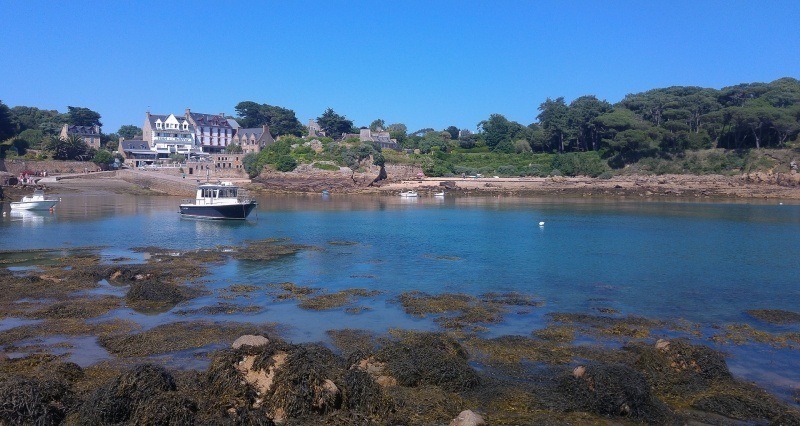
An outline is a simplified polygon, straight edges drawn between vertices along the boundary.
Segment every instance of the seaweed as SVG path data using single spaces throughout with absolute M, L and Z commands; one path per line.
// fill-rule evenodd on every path
M 182 302 L 186 301 L 199 296 L 202 292 L 196 289 L 155 280 L 147 280 L 132 283 L 126 297 L 127 304 L 133 309 L 140 312 L 149 313 L 154 313 L 165 312 Z
M 188 310 L 178 310 L 174 311 L 175 314 L 183 316 L 192 315 L 214 315 L 227 314 L 250 313 L 255 313 L 262 312 L 264 308 L 257 305 L 250 305 L 246 306 L 230 303 L 217 303 L 216 305 L 210 306 L 202 306 L 204 307 Z
M 46 318 L 51 319 L 60 319 L 71 318 L 84 319 L 97 317 L 121 306 L 121 299 L 117 297 L 109 296 L 98 298 L 75 298 L 55 303 L 37 311 L 31 313 L 26 316 L 33 318 L 42 319 Z
M 127 422 L 140 407 L 148 406 L 150 401 L 160 394 L 175 391 L 176 387 L 173 376 L 162 367 L 150 364 L 142 364 L 117 376 L 111 383 L 95 390 L 84 402 L 80 409 L 80 423 L 88 425 L 115 424 Z
M 563 377 L 559 388 L 563 394 L 569 395 L 571 406 L 568 410 L 586 411 L 604 416 L 627 417 L 652 424 L 662 424 L 667 422 L 673 415 L 665 404 L 652 395 L 648 381 L 641 373 L 623 364 L 589 364 L 591 365 L 577 367 L 572 374 L 568 374 Z
M 375 357 L 377 361 L 385 363 L 387 371 L 400 385 L 413 387 L 425 385 L 435 385 L 454 392 L 466 390 L 477 386 L 480 382 L 479 375 L 467 364 L 468 354 L 456 340 L 441 333 L 402 332 L 399 340 L 391 340 L 387 342 L 376 352 Z
M 353 289 L 347 289 L 332 293 L 306 297 L 299 304 L 299 308 L 310 310 L 326 310 L 341 307 L 354 302 L 355 298 L 360 297 L 373 297 L 381 293 L 380 291 L 355 288 Z
M 271 412 L 275 413 L 274 419 L 289 417 L 300 417 L 312 413 L 323 414 L 341 407 L 342 397 L 340 389 L 345 369 L 344 361 L 337 357 L 328 349 L 322 346 L 314 344 L 290 345 L 285 363 L 275 373 L 273 385 L 265 395 L 264 404 Z
M 694 345 L 683 339 L 676 339 L 671 341 L 661 340 L 654 345 L 633 345 L 627 348 L 638 357 L 633 364 L 637 370 L 641 371 L 659 394 L 675 397 L 682 397 L 704 391 L 716 383 L 732 383 L 733 378 L 722 355 L 718 352 L 706 346 Z
M 131 423 L 138 425 L 191 425 L 195 423 L 195 419 L 198 411 L 198 403 L 192 398 L 179 392 L 163 392 L 156 395 L 139 404 L 131 417 Z
M 74 404 L 73 395 L 65 381 L 51 378 L 43 379 L 28 377 L 2 375 L 0 379 L 0 423 L 17 424 L 55 425 L 60 423 Z
M 467 345 L 473 350 L 487 357 L 487 362 L 491 364 L 518 364 L 524 360 L 532 362 L 543 362 L 549 364 L 565 364 L 570 362 L 574 355 L 573 349 L 550 341 L 535 339 L 523 336 L 502 336 L 496 338 L 488 339 L 472 338 L 467 341 Z
M 303 299 L 319 290 L 319 289 L 311 287 L 302 286 L 289 282 L 285 282 L 281 283 L 273 283 L 269 284 L 269 287 L 282 291 L 272 292 L 271 293 L 276 300 Z
M 260 334 L 272 331 L 272 325 L 255 325 L 249 324 L 201 322 L 178 322 L 161 325 L 140 333 L 127 335 L 112 335 L 102 336 L 98 339 L 100 344 L 112 354 L 122 357 L 136 357 L 147 356 L 203 347 L 208 345 L 224 343 L 230 344 L 236 337 L 245 334 Z
M 616 317 L 601 315 L 595 315 L 579 313 L 549 313 L 548 316 L 553 320 L 560 323 L 581 326 L 581 331 L 596 335 L 616 337 L 624 337 L 636 339 L 642 339 L 648 337 L 652 328 L 665 327 L 667 324 L 663 321 L 633 316 Z
M 237 260 L 252 261 L 269 261 L 293 255 L 304 250 L 318 250 L 312 246 L 293 244 L 289 244 L 287 239 L 279 239 L 271 238 L 262 240 L 249 240 L 243 242 L 243 246 L 232 248 L 230 255 Z
M 790 311 L 774 309 L 756 309 L 752 310 L 747 310 L 746 313 L 752 317 L 758 320 L 772 324 L 777 324 L 781 325 L 790 324 L 795 324 L 800 323 L 800 313 Z
M 342 330 L 329 330 L 325 332 L 330 338 L 335 348 L 341 351 L 345 358 L 349 358 L 354 354 L 358 353 L 363 354 L 367 354 L 373 352 L 377 344 L 377 337 L 369 331 L 354 329 L 344 329 Z

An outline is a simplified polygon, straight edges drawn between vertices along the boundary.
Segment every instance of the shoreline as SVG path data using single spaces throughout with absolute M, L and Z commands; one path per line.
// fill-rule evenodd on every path
M 316 194 L 326 190 L 331 194 L 395 195 L 402 191 L 417 190 L 422 197 L 441 191 L 460 196 L 516 196 L 521 197 L 544 196 L 692 200 L 779 200 L 794 203 L 800 202 L 800 174 L 777 174 L 757 173 L 733 176 L 715 175 L 634 175 L 616 176 L 609 179 L 582 177 L 511 178 L 507 177 L 462 178 L 456 177 L 393 177 L 369 187 L 373 174 L 366 173 L 356 174 L 354 182 L 349 175 L 333 172 L 298 173 L 294 172 L 282 173 L 270 172 L 251 181 L 240 179 L 240 184 L 252 192 L 266 194 Z M 113 193 L 137 195 L 158 195 L 191 196 L 197 181 L 159 172 L 120 171 L 112 174 L 105 172 L 80 176 L 58 177 L 40 183 L 51 191 L 91 193 Z M 3 186 L 5 200 L 13 200 L 27 194 L 32 186 Z

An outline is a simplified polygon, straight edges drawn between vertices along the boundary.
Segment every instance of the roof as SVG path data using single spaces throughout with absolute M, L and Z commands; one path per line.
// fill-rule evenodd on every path
M 147 141 L 139 140 L 123 140 L 120 144 L 120 150 L 133 152 L 139 150 L 145 150 L 150 151 L 149 145 Z
M 232 128 L 232 127 L 226 118 L 222 117 L 219 115 L 214 115 L 190 112 L 189 115 L 192 122 L 197 126 L 204 126 L 226 128 Z
M 149 117 L 151 128 L 156 129 L 156 122 L 160 119 L 163 123 L 168 119 L 170 115 L 174 115 L 174 114 L 167 115 L 149 114 Z M 187 121 L 186 117 L 179 115 L 175 115 L 178 122 L 182 124 L 183 122 Z M 191 123 L 189 123 L 189 124 L 191 128 Z
M 71 134 L 86 135 L 95 135 L 99 136 L 99 130 L 94 126 L 77 126 L 71 125 L 67 127 L 67 132 Z

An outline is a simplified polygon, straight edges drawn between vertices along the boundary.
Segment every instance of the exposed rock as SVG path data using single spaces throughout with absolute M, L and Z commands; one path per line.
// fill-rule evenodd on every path
M 659 339 L 656 343 L 655 347 L 659 350 L 664 351 L 669 351 L 670 343 L 669 341 L 663 339 Z
M 464 410 L 455 418 L 450 422 L 450 426 L 477 426 L 486 424 L 482 416 L 479 415 L 470 410 Z
M 586 367 L 584 366 L 579 366 L 575 368 L 572 373 L 574 377 L 578 378 L 583 377 L 584 373 L 585 375 Z
M 234 349 L 238 349 L 243 346 L 251 346 L 256 347 L 268 345 L 270 340 L 263 336 L 253 335 L 243 335 L 238 338 L 233 342 L 232 347 Z

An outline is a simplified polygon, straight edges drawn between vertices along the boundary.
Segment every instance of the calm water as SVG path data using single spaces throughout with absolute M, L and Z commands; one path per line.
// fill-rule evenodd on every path
M 546 312 L 595 312 L 593 308 L 612 308 L 627 314 L 669 319 L 683 319 L 705 325 L 750 322 L 744 310 L 766 308 L 800 311 L 800 205 L 773 202 L 749 204 L 526 198 L 453 197 L 443 200 L 423 197 L 409 202 L 398 197 L 330 196 L 326 199 L 316 195 L 261 198 L 259 207 L 247 222 L 214 222 L 182 219 L 177 212 L 178 198 L 64 194 L 55 214 L 11 213 L 6 203 L 0 223 L 0 249 L 102 246 L 105 257 L 130 256 L 129 248 L 152 245 L 188 249 L 237 244 L 250 238 L 289 237 L 293 242 L 318 246 L 325 250 L 304 252 L 265 267 L 245 262 L 233 262 L 213 269 L 209 287 L 219 289 L 234 283 L 266 283 L 287 281 L 332 290 L 357 287 L 380 289 L 386 294 L 364 302 L 373 310 L 353 316 L 339 311 L 311 312 L 298 309 L 293 302 L 273 304 L 268 297 L 237 301 L 244 304 L 264 304 L 265 310 L 257 314 L 224 315 L 220 318 L 247 321 L 275 321 L 286 324 L 285 334 L 296 341 L 325 340 L 324 330 L 348 327 L 384 331 L 391 327 L 436 329 L 432 320 L 408 318 L 390 298 L 406 290 L 479 294 L 490 291 L 516 291 L 535 294 L 546 304 L 532 314 L 512 317 L 491 329 L 489 334 L 527 334 L 546 325 Z M 796 349 L 776 349 L 748 345 L 719 347 L 730 355 L 729 364 L 736 374 L 788 395 L 792 387 L 800 387 L 800 352 Z M 126 317 L 150 326 L 185 318 L 172 312 L 150 316 L 125 312 Z M 190 309 L 217 302 L 216 294 L 195 300 L 176 309 Z M 329 241 L 352 241 L 356 245 L 334 246 Z M 778 331 L 797 331 L 798 327 L 785 327 Z

